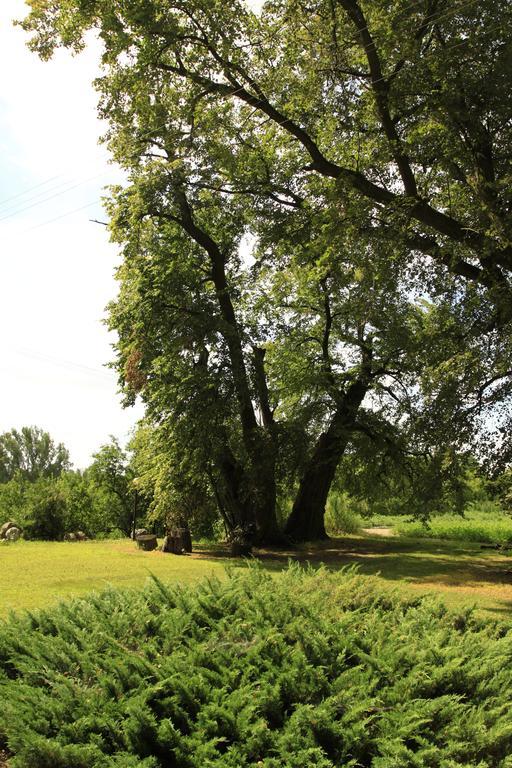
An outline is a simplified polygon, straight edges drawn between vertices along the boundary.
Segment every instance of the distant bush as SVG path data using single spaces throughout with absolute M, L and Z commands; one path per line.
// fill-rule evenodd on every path
M 41 477 L 29 482 L 20 473 L 7 483 L 0 483 L 0 525 L 9 520 L 14 520 L 23 528 L 24 536 L 31 539 L 62 540 L 66 532 L 82 530 L 91 538 L 113 530 L 121 531 L 118 536 L 126 535 L 127 527 L 118 525 L 120 517 L 126 519 L 126 514 L 121 515 L 112 494 L 96 482 L 94 476 L 90 472 L 66 471 L 56 478 Z M 140 511 L 139 521 L 142 525 L 146 520 Z
M 66 530 L 70 530 L 66 527 L 67 509 L 66 497 L 60 486 L 54 480 L 42 478 L 28 485 L 25 504 L 24 534 L 28 538 L 50 540 L 57 540 L 62 538 Z
M 276 579 L 256 568 L 232 577 L 224 584 L 212 579 L 193 589 L 168 588 L 157 581 L 144 592 L 111 591 L 53 609 L 14 618 L 0 626 L 0 742 L 13 752 L 12 768 L 246 768 L 361 767 L 384 768 L 509 768 L 512 751 L 512 733 L 508 703 L 512 692 L 512 629 L 476 621 L 469 612 L 454 616 L 430 598 L 401 599 L 377 588 L 373 580 L 349 573 L 303 572 L 294 567 Z
M 333 535 L 345 533 L 346 534 L 354 534 L 358 533 L 363 525 L 361 515 L 365 511 L 363 503 L 351 497 L 345 493 L 339 493 L 335 492 L 330 495 L 326 506 L 325 523 L 327 531 Z

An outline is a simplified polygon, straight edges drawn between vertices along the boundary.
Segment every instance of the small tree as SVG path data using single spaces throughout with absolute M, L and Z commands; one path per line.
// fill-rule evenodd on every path
M 112 527 L 118 528 L 127 536 L 133 535 L 137 520 L 141 515 L 141 500 L 134 483 L 134 472 L 127 454 L 121 447 L 118 440 L 112 436 L 111 442 L 102 446 L 94 456 L 94 460 L 87 472 L 88 477 L 94 486 L 105 495 L 103 503 L 107 504 L 110 510 L 109 516 Z
M 67 525 L 67 507 L 65 493 L 54 480 L 47 478 L 40 478 L 27 486 L 24 509 L 26 519 L 24 530 L 27 537 L 32 539 L 59 540 L 63 538 Z

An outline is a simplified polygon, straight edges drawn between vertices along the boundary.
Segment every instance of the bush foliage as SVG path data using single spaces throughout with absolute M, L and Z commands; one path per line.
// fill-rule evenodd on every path
M 144 592 L 110 591 L 49 610 L 12 618 L 0 627 L 0 738 L 14 754 L 12 768 L 192 768 L 202 766 L 286 768 L 350 766 L 381 768 L 430 767 L 449 768 L 505 768 L 512 765 L 512 729 L 508 706 L 512 685 L 512 630 L 476 621 L 469 613 L 454 616 L 428 597 L 407 601 L 379 591 L 372 580 L 347 571 L 335 574 L 290 569 L 276 580 L 255 567 L 222 582 L 207 580 L 195 589 L 170 588 L 155 580 Z

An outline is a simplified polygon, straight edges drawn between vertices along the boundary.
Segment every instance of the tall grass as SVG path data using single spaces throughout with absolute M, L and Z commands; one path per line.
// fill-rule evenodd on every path
M 488 502 L 470 506 L 464 517 L 452 515 L 441 515 L 433 517 L 427 524 L 417 521 L 413 522 L 405 520 L 393 523 L 394 530 L 401 535 L 418 538 L 435 538 L 482 543 L 506 545 L 512 544 L 512 518 L 504 513 L 493 502 Z
M 363 504 L 350 496 L 346 493 L 333 492 L 329 497 L 326 507 L 325 520 L 326 531 L 332 535 L 345 534 L 356 534 L 360 532 L 363 524 L 361 515 L 365 512 Z

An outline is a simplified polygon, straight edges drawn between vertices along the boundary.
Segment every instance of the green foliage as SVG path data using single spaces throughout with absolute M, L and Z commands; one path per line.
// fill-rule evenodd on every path
M 512 544 L 512 518 L 504 513 L 499 506 L 491 502 L 485 504 L 471 505 L 464 516 L 446 515 L 435 516 L 425 523 L 402 520 L 398 522 L 393 522 L 393 527 L 400 535 L 418 538 L 434 538 L 492 544 Z
M 67 470 L 54 477 L 39 477 L 31 481 L 19 470 L 9 482 L 0 483 L 0 524 L 12 519 L 22 527 L 26 538 L 56 540 L 61 540 L 66 533 L 80 530 L 91 536 L 122 530 L 123 535 L 129 535 L 133 521 L 133 512 L 137 512 L 138 524 L 143 525 L 145 521 L 146 504 L 143 498 L 137 498 L 138 504 L 134 511 L 136 492 L 133 486 L 133 475 L 125 454 L 117 443 L 101 448 L 91 467 L 84 472 Z
M 340 463 L 335 483 L 337 489 L 345 492 L 352 505 L 358 505 L 360 511 L 365 517 L 406 515 L 426 521 L 437 515 L 461 515 L 474 504 L 483 505 L 490 501 L 488 484 L 473 457 L 447 448 L 437 454 L 411 455 L 405 450 L 401 452 L 399 443 L 381 445 L 377 442 L 358 438 L 352 451 L 347 452 Z M 491 503 L 492 512 L 497 508 Z
M 14 754 L 12 768 L 126 768 L 130 766 L 190 768 L 202 766 L 287 768 L 347 766 L 461 768 L 508 768 L 512 746 L 508 701 L 512 690 L 512 634 L 509 628 L 477 622 L 470 613 L 452 614 L 431 599 L 404 600 L 380 592 L 372 582 L 347 571 L 337 574 L 305 572 L 293 567 L 277 581 L 256 568 L 230 578 L 226 584 L 211 580 L 192 590 L 168 587 L 157 581 L 144 592 L 111 591 L 54 609 L 11 619 L 0 627 L 0 690 L 3 712 L 0 737 Z
M 508 468 L 496 475 L 487 485 L 487 490 L 493 498 L 495 498 L 507 511 L 512 512 L 512 468 Z
M 136 476 L 136 488 L 145 499 L 148 507 L 148 519 L 153 523 L 158 522 L 162 528 L 188 526 L 194 539 L 208 539 L 221 538 L 218 534 L 220 521 L 218 510 L 206 472 L 203 452 L 195 452 L 184 450 L 180 438 L 179 429 L 169 429 L 167 425 L 157 427 L 148 420 L 140 423 L 130 444 L 133 470 Z
M 118 440 L 112 437 L 110 442 L 102 446 L 94 455 L 94 460 L 87 472 L 87 478 L 101 500 L 103 508 L 108 509 L 107 518 L 109 522 L 109 528 L 119 528 L 125 535 L 129 536 L 134 528 L 144 519 L 146 507 L 136 488 L 134 470 L 128 454 L 120 445 Z
M 351 497 L 346 493 L 333 492 L 330 496 L 326 508 L 325 522 L 327 532 L 334 535 L 343 534 L 355 534 L 359 532 L 363 524 L 361 515 L 368 514 L 367 505 L 360 501 Z
M 58 484 L 51 480 L 45 479 L 40 479 L 26 486 L 26 492 L 24 510 L 27 519 L 23 522 L 24 534 L 29 538 L 52 540 L 61 539 L 68 528 L 67 523 L 67 513 L 66 498 Z
M 46 59 L 60 46 L 80 51 L 91 28 L 100 35 L 103 46 L 99 112 L 108 122 L 107 141 L 114 160 L 126 171 L 126 185 L 110 190 L 111 237 L 122 246 L 119 299 L 110 306 L 109 321 L 117 336 L 117 370 L 128 403 L 140 393 L 153 425 L 166 429 L 170 447 L 165 472 L 149 467 L 146 478 L 171 507 L 186 514 L 200 495 L 209 509 L 214 499 L 227 527 L 254 528 L 261 540 L 278 538 L 276 500 L 298 488 L 286 531 L 292 538 L 324 533 L 323 512 L 336 467 L 347 449 L 373 455 L 405 454 L 416 476 L 408 484 L 408 507 L 423 518 L 444 507 L 460 512 L 466 502 L 458 457 L 474 444 L 492 456 L 507 449 L 512 393 L 512 263 L 510 115 L 511 9 L 507 0 L 421 2 L 352 0 L 268 0 L 257 14 L 243 0 L 175 3 L 158 0 L 31 0 L 23 28 L 31 34 L 30 47 Z M 396 486 L 386 499 L 405 499 Z
M 56 444 L 48 433 L 37 427 L 23 427 L 20 431 L 13 429 L 0 435 L 0 483 L 6 483 L 18 475 L 29 481 L 34 481 L 41 477 L 48 478 L 58 477 L 62 472 L 70 467 L 69 453 L 62 443 Z

